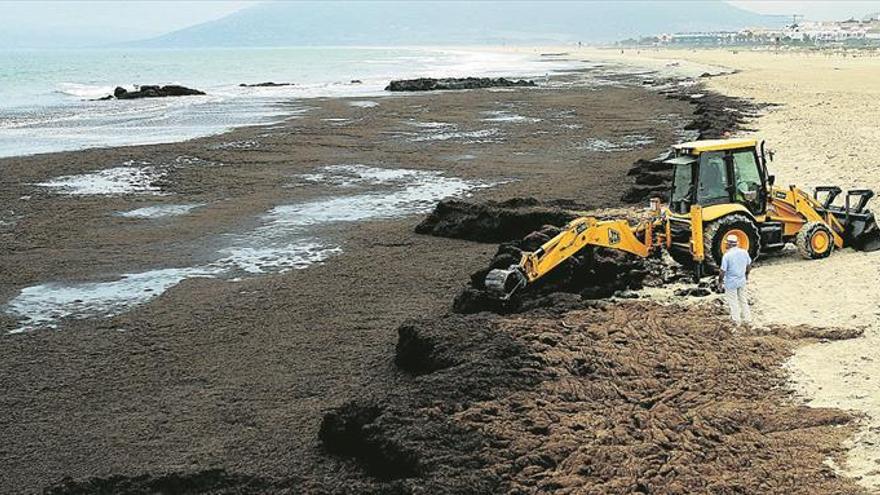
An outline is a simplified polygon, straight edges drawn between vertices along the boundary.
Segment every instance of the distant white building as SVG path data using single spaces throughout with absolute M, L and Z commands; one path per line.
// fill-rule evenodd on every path
M 792 40 L 803 41 L 834 42 L 840 42 L 852 40 L 865 39 L 869 28 L 859 20 L 851 19 L 850 20 L 839 22 L 819 22 L 807 21 L 787 26 L 783 29 L 783 36 Z
M 681 44 L 686 45 L 764 45 L 792 42 L 803 43 L 834 43 L 870 40 L 880 40 L 880 12 L 861 20 L 851 19 L 843 21 L 811 21 L 797 22 L 782 28 L 773 28 L 753 27 L 734 32 L 727 31 L 668 33 L 643 39 L 655 45 Z

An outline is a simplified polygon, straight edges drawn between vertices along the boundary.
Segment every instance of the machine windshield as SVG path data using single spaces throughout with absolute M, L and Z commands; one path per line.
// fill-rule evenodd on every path
M 674 211 L 681 213 L 686 212 L 693 200 L 693 172 L 695 161 L 692 157 L 679 157 L 667 162 L 673 165 L 674 171 L 670 205 Z
M 763 210 L 763 197 L 761 193 L 763 186 L 761 174 L 755 154 L 752 149 L 749 149 L 732 152 L 735 177 L 735 197 L 736 201 L 744 204 L 751 210 L 755 212 L 759 212 Z
M 675 166 L 675 170 L 673 183 L 672 202 L 678 202 L 684 200 L 688 200 L 690 195 L 692 182 L 692 166 L 689 164 L 684 164 Z
M 704 205 L 727 201 L 729 201 L 730 194 L 728 188 L 729 180 L 728 182 L 727 171 L 723 153 L 719 152 L 708 152 L 701 155 L 701 162 L 698 195 L 697 199 L 699 203 Z

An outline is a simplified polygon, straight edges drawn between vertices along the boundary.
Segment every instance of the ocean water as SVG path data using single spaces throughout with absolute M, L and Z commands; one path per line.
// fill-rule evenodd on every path
M 476 76 L 498 76 L 521 77 L 538 76 L 570 69 L 572 62 L 525 54 L 449 49 L 415 48 L 306 48 L 184 49 L 125 49 L 0 51 L 0 157 L 108 146 L 173 142 L 222 132 L 235 127 L 280 121 L 294 113 L 296 102 L 315 97 L 338 96 L 364 97 L 354 105 L 369 108 L 377 103 L 369 98 L 384 95 L 383 88 L 392 78 Z M 139 84 L 180 84 L 206 91 L 206 96 L 111 101 L 91 101 L 111 93 L 117 85 L 130 89 Z M 239 83 L 258 83 L 267 81 L 293 83 L 292 87 L 242 88 Z

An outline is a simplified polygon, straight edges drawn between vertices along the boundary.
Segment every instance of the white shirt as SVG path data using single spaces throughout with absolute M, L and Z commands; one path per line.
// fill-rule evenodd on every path
M 724 285 L 725 289 L 738 289 L 745 286 L 746 282 L 746 270 L 752 261 L 747 250 L 737 247 L 730 247 L 723 256 L 721 265 L 721 269 L 724 273 Z

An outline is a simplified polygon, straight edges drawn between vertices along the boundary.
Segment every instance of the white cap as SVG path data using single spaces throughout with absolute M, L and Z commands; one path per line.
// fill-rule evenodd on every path
M 726 237 L 726 241 L 731 244 L 738 244 L 738 238 L 736 235 L 732 234 L 731 234 Z

